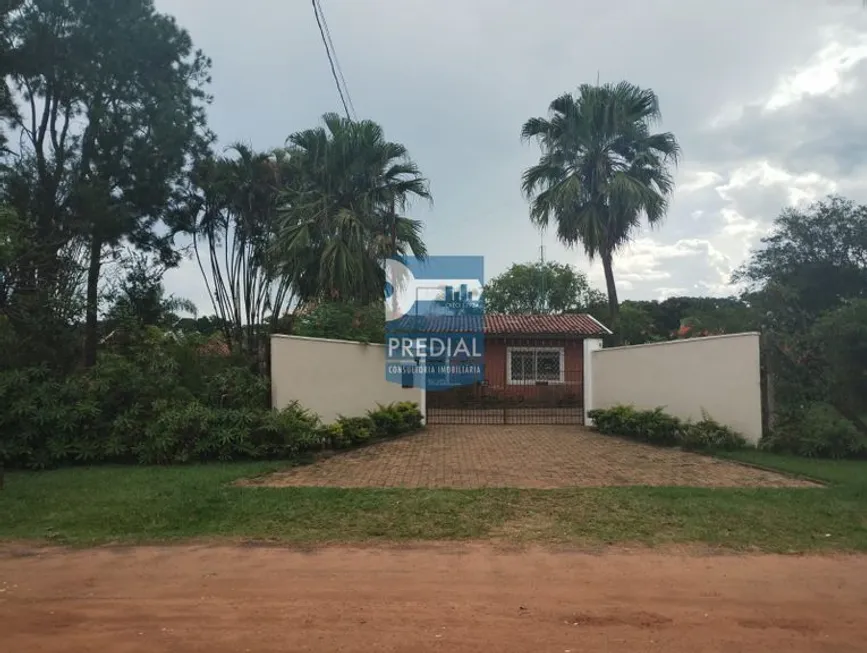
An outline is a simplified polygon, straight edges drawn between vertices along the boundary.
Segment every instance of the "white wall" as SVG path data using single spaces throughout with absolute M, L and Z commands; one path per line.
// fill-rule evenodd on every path
M 274 408 L 280 409 L 297 400 L 303 407 L 317 413 L 326 424 L 332 422 L 340 416 L 361 416 L 378 405 L 401 401 L 412 401 L 418 403 L 424 412 L 424 390 L 417 388 L 402 388 L 399 384 L 388 382 L 385 377 L 385 365 L 386 353 L 384 345 L 292 336 L 274 335 L 271 339 L 271 361 L 272 403 Z
M 758 333 L 743 333 L 597 350 L 590 354 L 592 387 L 589 408 L 606 408 L 619 404 L 633 405 L 637 408 L 648 409 L 663 407 L 666 412 L 684 419 L 701 420 L 703 409 L 713 419 L 738 431 L 753 444 L 758 443 L 762 433 L 762 411 L 760 369 L 760 338 Z

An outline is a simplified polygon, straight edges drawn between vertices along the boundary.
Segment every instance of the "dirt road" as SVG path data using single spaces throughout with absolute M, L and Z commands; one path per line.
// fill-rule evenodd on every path
M 421 548 L 324 548 L 311 553 L 261 547 L 173 547 L 104 549 L 80 551 L 0 549 L 0 649 L 7 651 L 183 652 L 364 651 L 621 652 L 778 651 L 863 652 L 867 643 L 867 557 L 686 556 L 646 552 L 590 554 L 531 550 L 503 551 L 484 546 L 447 545 Z

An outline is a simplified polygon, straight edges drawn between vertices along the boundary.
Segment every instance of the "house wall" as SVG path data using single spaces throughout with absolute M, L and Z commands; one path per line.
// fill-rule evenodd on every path
M 513 395 L 537 396 L 540 386 L 528 385 L 509 385 L 508 354 L 508 347 L 555 347 L 564 349 L 564 385 L 569 387 L 560 390 L 581 395 L 583 386 L 583 370 L 584 364 L 583 341 L 579 339 L 559 340 L 543 339 L 486 337 L 484 345 L 486 383 L 491 388 L 503 388 Z M 554 384 L 547 387 L 555 388 Z
M 713 419 L 738 431 L 755 445 L 762 436 L 762 413 L 759 333 L 744 333 L 598 350 L 591 353 L 592 405 L 587 408 L 607 408 L 621 403 L 643 409 L 663 407 L 666 412 L 684 419 L 700 420 L 704 409 Z
M 424 391 L 417 388 L 403 388 L 398 384 L 387 381 L 385 377 L 386 350 L 384 345 L 291 336 L 276 335 L 271 337 L 271 360 L 272 406 L 279 410 L 297 401 L 304 407 L 318 414 L 325 423 L 333 422 L 340 416 L 361 416 L 378 405 L 401 401 L 418 402 L 424 412 Z

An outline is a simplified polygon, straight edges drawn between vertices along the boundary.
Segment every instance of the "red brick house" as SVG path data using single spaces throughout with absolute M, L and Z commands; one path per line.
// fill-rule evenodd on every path
M 482 316 L 427 316 L 422 330 L 431 333 L 477 333 L 481 327 L 484 337 L 483 357 L 484 381 L 468 386 L 427 392 L 428 423 L 503 423 L 519 418 L 518 423 L 555 422 L 582 422 L 584 398 L 584 358 L 589 350 L 586 341 L 596 343 L 611 331 L 589 314 L 533 315 L 513 315 L 489 314 Z

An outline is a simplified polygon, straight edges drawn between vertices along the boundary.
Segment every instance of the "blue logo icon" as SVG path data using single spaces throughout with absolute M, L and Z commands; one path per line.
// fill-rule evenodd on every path
M 401 261 L 389 258 L 385 263 L 386 285 L 385 309 L 386 325 L 386 379 L 407 387 L 419 387 L 431 390 L 444 389 L 477 383 L 484 380 L 484 327 L 482 301 L 484 278 L 483 258 L 471 256 L 435 256 L 424 260 L 412 259 Z

